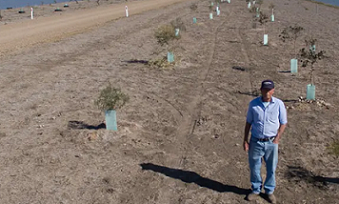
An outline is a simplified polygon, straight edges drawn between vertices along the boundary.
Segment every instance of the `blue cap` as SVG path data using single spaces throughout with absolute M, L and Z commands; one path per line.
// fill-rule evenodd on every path
M 263 82 L 262 80 L 261 89 L 270 89 L 268 90 L 273 89 L 274 89 L 274 82 L 271 80 L 264 80 Z

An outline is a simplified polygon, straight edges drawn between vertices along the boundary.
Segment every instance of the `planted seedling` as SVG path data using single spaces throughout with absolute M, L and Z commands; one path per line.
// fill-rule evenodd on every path
M 266 45 L 268 45 L 268 34 L 266 32 L 266 28 L 265 24 L 269 21 L 268 19 L 268 15 L 264 13 L 261 10 L 259 16 L 258 22 L 259 20 L 260 25 L 263 25 L 264 27 L 264 40 L 263 44 Z
M 309 65 L 311 66 L 310 77 L 311 84 L 314 85 L 314 75 L 313 77 L 314 69 L 314 64 L 318 62 L 320 60 L 324 58 L 325 51 L 321 50 L 322 51 L 316 52 L 313 48 L 315 45 L 316 39 L 309 39 L 311 40 L 306 40 L 306 48 L 304 48 L 300 49 L 299 53 L 300 59 L 301 64 L 302 62 L 302 67 L 306 67 Z
M 259 6 L 259 10 L 261 10 L 261 7 L 264 2 L 263 0 L 258 0 L 257 3 Z
M 213 12 L 213 1 L 209 6 L 209 11 L 212 12 Z
M 315 49 L 313 49 L 315 45 L 316 39 L 311 39 L 306 41 L 306 48 L 304 48 L 300 49 L 299 53 L 301 64 L 302 62 L 302 67 L 306 67 L 310 64 L 311 65 L 310 78 L 311 83 L 307 85 L 307 94 L 306 98 L 310 100 L 315 100 L 315 94 L 314 75 L 314 65 L 320 60 L 324 58 L 324 53 L 326 53 L 322 50 L 318 52 L 315 51 Z
M 251 9 L 251 1 L 250 0 L 246 0 L 248 10 L 249 9 Z
M 117 110 L 122 108 L 129 100 L 129 96 L 126 94 L 122 92 L 120 88 L 115 88 L 110 84 L 107 86 L 101 91 L 99 96 L 95 103 L 99 109 L 105 111 L 106 128 L 109 130 L 117 130 L 116 111 Z
M 292 74 L 296 74 L 298 71 L 298 63 L 296 49 L 296 43 L 297 39 L 301 36 L 302 32 L 304 29 L 303 27 L 296 25 L 295 26 L 291 26 L 284 28 L 280 35 L 279 33 L 279 38 L 284 42 L 286 42 L 288 40 L 292 40 L 293 42 L 293 55 L 295 57 L 291 59 L 290 64 L 290 69 Z
M 120 88 L 116 88 L 114 87 L 110 84 L 108 84 L 103 90 L 102 89 L 98 98 L 95 102 L 95 104 L 99 109 L 104 111 L 109 110 L 116 110 L 121 109 L 129 100 L 129 96 L 122 92 Z
M 175 36 L 175 27 L 172 25 L 161 25 L 155 32 L 155 36 L 157 40 L 157 41 L 161 46 L 168 45 L 170 40 L 179 39 L 179 36 Z
M 288 40 L 292 40 L 293 42 L 293 49 L 294 53 L 293 53 L 295 57 L 297 57 L 296 48 L 296 43 L 297 39 L 301 36 L 302 32 L 303 30 L 304 32 L 304 28 L 300 26 L 296 25 L 295 26 L 291 26 L 284 28 L 280 35 L 279 33 L 279 38 L 284 42 L 286 42 Z
M 171 21 L 171 25 L 176 29 L 180 29 L 180 31 L 186 31 L 186 27 L 183 22 L 181 18 L 179 17 L 175 19 L 176 20 Z
M 329 147 L 327 147 L 327 148 L 331 154 L 336 155 L 334 156 L 339 157 L 339 141 L 335 141 L 331 143 Z
M 274 10 L 275 6 L 272 2 L 269 7 L 270 10 L 271 8 L 271 20 L 273 23 L 274 19 Z
M 180 35 L 176 35 L 176 26 L 185 30 L 185 27 L 180 18 L 177 18 L 176 21 L 172 22 L 172 24 L 167 25 L 163 25 L 158 28 L 155 33 L 155 38 L 156 36 L 157 41 L 160 45 L 162 47 L 166 46 L 167 49 L 170 50 L 172 49 L 167 46 L 169 46 L 169 42 L 175 39 L 180 39 Z M 172 52 L 168 52 L 167 54 L 168 58 L 168 62 L 170 62 L 170 63 L 174 61 L 174 56 Z

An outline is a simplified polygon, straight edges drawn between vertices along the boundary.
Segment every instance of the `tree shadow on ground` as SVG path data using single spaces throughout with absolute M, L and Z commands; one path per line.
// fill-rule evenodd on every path
M 225 185 L 217 181 L 212 180 L 207 178 L 205 178 L 194 172 L 177 169 L 170 168 L 153 164 L 151 163 L 143 163 L 139 165 L 142 167 L 142 170 L 150 170 L 155 172 L 160 173 L 172 178 L 181 180 L 182 181 L 188 183 L 194 183 L 202 187 L 203 187 L 220 192 L 230 192 L 241 195 L 246 195 L 250 193 L 250 189 L 239 188 L 239 187 L 229 185 Z
M 247 69 L 243 67 L 239 66 L 233 66 L 232 69 L 240 71 L 246 71 Z
M 288 170 L 286 174 L 286 176 L 288 179 L 288 180 L 297 182 L 304 181 L 308 183 L 312 184 L 317 187 L 322 188 L 326 187 L 330 184 L 339 184 L 339 178 L 334 178 L 318 176 L 313 173 L 302 167 L 288 166 Z
M 142 64 L 147 64 L 150 62 L 148 60 L 144 60 L 132 59 L 133 60 L 121 61 L 127 63 Z
M 105 123 L 102 123 L 96 126 L 90 125 L 87 124 L 82 121 L 69 121 L 68 124 L 68 128 L 73 129 L 87 129 L 92 130 L 105 129 L 106 127 Z
M 289 70 L 282 70 L 277 72 L 281 73 L 291 73 L 291 71 Z

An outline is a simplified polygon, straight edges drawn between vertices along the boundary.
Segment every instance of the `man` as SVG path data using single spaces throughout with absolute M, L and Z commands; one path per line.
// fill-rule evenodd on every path
M 252 192 L 247 197 L 248 200 L 256 200 L 261 191 L 262 187 L 262 180 L 260 172 L 263 157 L 266 164 L 266 170 L 267 174 L 264 186 L 265 193 L 269 202 L 272 203 L 276 203 L 276 199 L 273 193 L 276 186 L 275 177 L 275 172 L 278 161 L 278 145 L 287 124 L 287 116 L 286 109 L 283 102 L 279 99 L 272 96 L 274 92 L 274 83 L 270 80 L 264 80 L 261 85 L 261 96 L 256 98 L 250 102 L 247 114 L 243 147 L 246 152 L 248 152 L 250 171 L 250 178 L 252 186 Z M 251 129 L 251 137 L 249 142 L 249 132 Z

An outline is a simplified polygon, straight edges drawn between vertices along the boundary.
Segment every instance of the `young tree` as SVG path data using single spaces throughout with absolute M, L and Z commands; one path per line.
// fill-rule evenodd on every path
M 318 52 L 315 51 L 314 46 L 317 39 L 316 39 L 305 40 L 306 44 L 306 48 L 304 48 L 300 49 L 299 54 L 300 60 L 302 64 L 302 67 L 307 67 L 310 63 L 311 67 L 310 75 L 310 79 L 312 86 L 314 83 L 314 75 L 313 77 L 314 71 L 314 64 L 318 62 L 319 60 L 323 59 L 325 51 L 322 50 Z
M 264 13 L 261 11 L 260 10 L 258 22 L 261 23 L 259 24 L 264 26 L 264 32 L 266 35 L 266 29 L 265 25 L 269 20 L 268 15 Z
M 279 38 L 284 42 L 286 42 L 286 40 L 293 40 L 293 53 L 295 57 L 297 57 L 296 48 L 296 43 L 297 39 L 301 36 L 302 32 L 304 29 L 303 27 L 296 25 L 295 26 L 291 26 L 284 28 L 280 35 L 279 33 Z
M 272 2 L 269 7 L 269 9 L 271 9 L 272 16 L 274 14 L 274 10 L 275 6 Z

